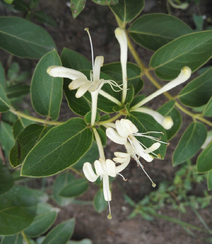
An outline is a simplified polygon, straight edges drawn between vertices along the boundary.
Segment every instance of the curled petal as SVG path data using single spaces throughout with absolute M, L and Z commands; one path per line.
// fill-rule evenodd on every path
M 50 76 L 55 77 L 70 78 L 68 79 L 74 80 L 78 78 L 86 79 L 87 81 L 87 78 L 83 73 L 73 69 L 63 67 L 59 66 L 50 66 L 47 70 L 47 72 Z
M 71 90 L 73 90 L 78 88 L 87 82 L 87 78 L 86 80 L 81 78 L 77 78 L 77 79 L 72 81 L 69 85 L 68 88 Z
M 116 175 L 116 168 L 115 164 L 112 160 L 108 159 L 107 159 L 105 163 L 106 163 L 107 174 L 112 177 L 115 177 Z
M 96 82 L 96 81 L 98 82 L 100 78 L 100 70 L 102 66 L 104 61 L 104 57 L 102 56 L 97 56 L 95 60 L 94 66 L 93 69 L 93 81 Z
M 108 138 L 118 144 L 125 145 L 127 141 L 127 138 L 124 138 L 119 135 L 113 128 L 109 128 L 107 129 L 106 130 L 106 134 Z
M 99 160 L 96 160 L 94 163 L 94 165 L 96 172 L 98 176 L 102 176 L 105 172 L 104 168 L 102 166 L 103 162 L 102 164 Z
M 155 143 L 151 146 L 143 151 L 147 152 L 145 153 L 150 153 L 158 149 L 161 145 L 161 143 L 157 142 Z
M 87 163 L 84 163 L 83 168 L 83 172 L 86 178 L 91 182 L 95 182 L 97 180 L 98 176 L 98 175 L 95 174 L 91 165 L 89 162 L 85 162 Z
M 83 96 L 88 90 L 92 85 L 92 82 L 91 81 L 87 81 L 84 85 L 80 86 L 79 89 L 78 88 L 76 95 L 75 93 L 76 98 L 79 98 Z

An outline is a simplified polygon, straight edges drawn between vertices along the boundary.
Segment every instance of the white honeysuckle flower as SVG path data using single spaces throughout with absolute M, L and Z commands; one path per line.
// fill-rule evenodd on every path
M 128 52 L 127 38 L 125 32 L 122 28 L 118 27 L 115 31 L 115 35 L 119 43 L 120 47 L 120 57 L 122 72 L 123 90 L 122 99 L 122 103 L 124 103 L 126 98 L 127 92 L 127 50 Z
M 147 97 L 145 98 L 137 104 L 132 107 L 131 110 L 131 111 L 135 111 L 140 107 L 154 98 L 162 94 L 183 83 L 189 79 L 191 75 L 192 72 L 190 68 L 186 66 L 182 68 L 180 73 L 177 78 L 176 78 L 168 83 L 158 90 Z
M 161 114 L 156 111 L 151 110 L 151 109 L 141 107 L 134 110 L 134 111 L 148 114 L 152 116 L 159 124 L 163 126 L 163 128 L 167 130 L 171 129 L 174 123 L 173 122 L 172 118 L 169 116 L 165 116 L 167 117 L 162 116 Z

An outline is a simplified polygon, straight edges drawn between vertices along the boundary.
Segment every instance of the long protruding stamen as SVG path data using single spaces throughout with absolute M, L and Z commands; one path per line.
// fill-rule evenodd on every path
M 139 166 L 140 164 L 140 166 L 144 172 L 151 182 L 152 183 L 152 187 L 156 187 L 156 185 L 147 173 L 144 168 L 140 161 L 138 160 L 137 156 L 132 154 L 132 156 L 137 163 Z
M 94 53 L 92 41 L 91 36 L 89 30 L 89 28 L 88 28 L 83 29 L 87 32 L 89 39 L 91 48 L 91 52 L 92 64 L 92 69 L 94 66 Z
M 110 201 L 108 201 L 108 205 L 109 213 L 107 217 L 108 219 L 112 219 L 111 209 L 110 205 Z
M 122 174 L 118 173 L 119 177 L 120 175 L 124 181 L 128 181 L 127 180 Z

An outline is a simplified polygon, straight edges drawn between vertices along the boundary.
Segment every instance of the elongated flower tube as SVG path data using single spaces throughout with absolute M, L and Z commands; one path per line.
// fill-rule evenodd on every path
M 162 94 L 183 83 L 189 79 L 191 75 L 192 72 L 190 68 L 186 66 L 183 68 L 182 68 L 180 73 L 177 78 L 176 78 L 168 83 L 158 90 L 142 100 L 142 101 L 135 105 L 131 108 L 131 111 L 135 111 L 138 107 L 140 107 L 148 102 L 154 98 Z
M 124 103 L 126 98 L 127 92 L 127 50 L 128 52 L 127 38 L 125 32 L 122 28 L 118 27 L 115 31 L 115 35 L 120 45 L 120 58 L 122 70 L 122 74 L 123 88 L 122 99 L 122 103 Z
M 168 130 L 172 128 L 173 124 L 174 124 L 172 118 L 169 116 L 165 116 L 167 117 L 162 116 L 161 114 L 156 111 L 154 111 L 150 109 L 142 107 L 140 107 L 135 110 L 137 112 L 145 113 L 151 115 L 158 123 L 164 127 L 164 129 Z

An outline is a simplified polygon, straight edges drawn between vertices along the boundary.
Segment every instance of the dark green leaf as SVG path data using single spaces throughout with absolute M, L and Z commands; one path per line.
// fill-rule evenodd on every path
M 179 94 L 178 97 L 183 104 L 187 106 L 194 107 L 199 107 L 206 104 L 209 100 L 211 98 L 212 92 L 212 67 L 205 72 L 204 73 L 193 80 L 188 84 L 182 90 Z
M 145 97 L 145 95 L 143 94 L 141 95 L 135 96 L 132 102 L 131 103 L 131 107 L 132 107 L 142 101 Z
M 12 4 L 14 0 L 4 0 L 6 3 L 11 4 Z
M 169 80 L 176 78 L 179 74 L 181 69 L 185 66 L 189 66 L 194 72 L 196 70 L 204 64 L 211 58 L 212 54 L 212 31 L 203 31 L 201 32 L 197 32 L 189 34 L 182 36 L 167 44 L 155 52 L 155 53 L 152 57 L 150 62 L 150 66 L 153 67 L 157 76 L 162 79 Z
M 76 18 L 81 12 L 84 8 L 86 3 L 86 0 L 71 0 L 71 4 L 70 5 L 72 13 L 73 18 Z
M 94 2 L 100 5 L 112 5 L 116 4 L 121 0 L 91 0 Z
M 10 150 L 13 146 L 14 144 L 14 140 L 12 130 L 12 126 L 2 121 L 1 120 L 0 129 L 0 141 L 3 148 L 6 152 L 6 155 L 8 155 Z
M 125 100 L 126 104 L 128 103 L 129 105 L 132 101 L 134 97 L 134 88 L 131 84 L 130 87 L 129 87 L 127 92 L 126 101 Z
M 9 171 L 6 167 L 7 166 L 2 165 L 1 161 L 0 163 L 0 194 L 2 194 L 6 192 L 13 186 L 14 182 L 13 178 Z
M 25 158 L 29 152 L 42 138 L 52 127 L 47 127 L 37 124 L 33 124 L 28 126 L 18 135 L 18 136 L 14 146 L 13 147 L 10 152 L 10 154 L 9 158 L 10 162 L 13 167 L 16 167 L 23 163 L 23 162 Z
M 203 144 L 207 136 L 207 131 L 205 127 L 202 123 L 196 122 L 192 122 L 194 123 L 191 123 L 184 133 L 179 142 L 174 152 L 173 157 L 173 166 L 175 166 L 184 162 L 189 159 L 196 154 Z
M 31 10 L 32 9 L 36 7 L 37 7 L 37 6 L 40 1 L 41 0 L 30 0 L 29 2 L 29 6 Z
M 33 16 L 39 21 L 42 23 L 45 23 L 51 26 L 56 27 L 57 25 L 57 24 L 53 18 L 47 14 L 42 11 L 35 11 L 37 12 L 33 12 Z
M 75 179 L 74 174 L 73 176 L 70 172 L 66 171 L 58 176 L 54 184 L 53 189 L 53 195 L 54 199 L 59 205 L 64 206 L 65 206 L 73 202 L 73 199 L 71 198 L 67 198 L 60 196 L 59 197 L 59 192 L 66 186 Z
M 160 137 L 160 140 L 164 142 L 166 142 L 167 141 L 165 132 L 164 128 L 153 119 L 150 115 L 142 113 L 134 112 L 131 113 L 131 115 L 133 115 L 128 118 L 135 124 L 139 131 L 139 133 L 145 133 L 150 131 L 163 132 L 164 134 L 163 136 L 161 133 Z M 137 138 L 145 147 L 149 148 L 155 141 L 152 140 L 148 138 L 142 137 L 137 137 Z M 164 144 L 161 144 L 160 148 L 153 152 L 157 155 L 160 154 L 160 158 L 164 158 L 166 151 L 166 147 L 168 147 Z M 149 136 L 157 137 L 158 136 L 153 133 L 148 133 L 148 137 Z
M 137 19 L 131 26 L 129 30 L 130 35 L 136 43 L 148 49 L 155 51 L 164 45 L 178 37 L 192 32 L 192 29 L 183 22 L 177 18 L 173 16 L 165 14 L 157 13 L 156 14 L 152 14 L 144 15 Z
M 212 141 L 211 141 L 208 146 L 204 149 L 198 157 L 197 162 L 197 171 L 200 173 L 202 173 L 212 170 L 212 160 L 211 162 L 212 154 Z
M 162 106 L 158 109 L 158 112 L 164 116 L 170 116 L 172 119 L 174 123 L 174 124 L 171 129 L 167 130 L 166 131 L 167 136 L 167 140 L 169 140 L 177 133 L 180 128 L 182 121 L 182 117 L 178 110 L 174 108 L 175 102 L 173 99 Z
M 91 124 L 91 118 L 92 114 L 90 110 L 85 116 L 84 119 L 87 124 Z M 100 117 L 100 115 L 97 111 L 95 122 L 99 121 Z
M 0 47 L 6 51 L 14 55 L 19 57 L 26 58 L 38 59 L 42 57 L 46 53 L 55 48 L 55 43 L 47 32 L 42 28 L 22 18 L 16 17 L 0 17 Z
M 1 244 L 23 244 L 23 239 L 21 233 L 18 233 L 20 234 L 9 236 L 4 236 L 2 240 Z
M 70 219 L 70 220 L 65 221 L 59 224 L 50 231 L 46 236 L 42 243 L 43 244 L 66 244 L 68 240 L 69 240 L 72 235 L 74 228 L 75 224 L 75 220 L 74 219 Z M 59 236 L 58 234 L 59 232 Z
M 106 209 L 107 205 L 107 203 L 104 198 L 103 190 L 101 188 L 96 194 L 94 198 L 94 206 L 97 212 L 99 212 L 99 213 Z
M 5 112 L 9 110 L 12 105 L 11 104 L 2 85 L 0 83 L 0 112 Z
M 15 0 L 13 3 L 14 8 L 19 11 L 23 12 L 27 12 L 28 11 L 28 7 L 27 3 L 21 0 Z
M 113 6 L 110 6 L 110 7 L 113 12 L 123 23 L 127 23 L 130 22 L 139 15 L 142 10 L 143 10 L 144 6 L 144 0 L 119 0 L 119 3 Z
M 87 179 L 81 178 L 83 179 L 77 179 L 72 181 L 68 184 L 60 191 L 59 195 L 63 197 L 72 197 L 70 198 L 78 196 L 82 194 L 86 191 L 88 187 L 88 183 Z
M 22 169 L 21 175 L 26 176 L 36 176 L 41 177 L 58 173 L 74 164 L 85 154 L 90 147 L 92 142 L 92 133 L 83 120 L 79 118 L 73 118 L 65 123 L 50 130 L 36 145 L 30 152 L 25 159 Z
M 105 132 L 100 128 L 98 128 L 96 129 L 100 137 L 103 147 L 105 147 L 107 142 L 107 138 Z
M 42 58 L 37 65 L 32 79 L 31 90 L 31 94 L 32 104 L 37 113 L 41 114 L 41 115 L 50 117 L 54 120 L 58 119 L 62 98 L 62 89 L 63 85 L 62 78 L 58 77 L 51 77 L 47 72 L 48 67 L 56 65 L 56 66 L 60 66 L 61 62 L 59 57 L 55 50 L 53 50 L 42 57 Z
M 24 187 L 15 185 L 7 192 L 1 195 L 0 196 L 0 217 L 2 225 L 1 224 L 0 235 L 12 235 L 17 233 L 28 227 L 32 222 L 36 214 L 37 205 L 40 201 L 47 200 L 46 194 L 36 190 L 28 189 Z
M 128 62 L 127 65 L 127 73 L 128 85 L 133 85 L 133 86 L 135 90 L 135 95 L 139 93 L 143 86 L 143 82 L 140 78 L 141 74 L 141 70 L 137 65 Z M 101 71 L 113 78 L 114 80 L 118 82 L 118 84 L 122 84 L 122 73 L 121 66 L 120 62 L 115 62 L 117 63 L 112 63 L 105 65 L 101 68 Z
M 16 106 L 18 102 L 19 104 L 20 99 L 24 97 L 29 94 L 30 90 L 30 87 L 26 85 L 11 85 L 13 86 L 9 86 L 6 90 L 7 96 L 12 104 L 12 105 Z
M 52 208 L 50 205 L 43 203 L 39 203 L 41 204 L 38 204 L 37 214 L 33 221 L 28 228 L 23 231 L 28 235 L 28 236 L 33 237 L 39 236 L 46 232 L 51 226 L 54 223 L 57 216 L 57 210 Z M 46 205 L 51 207 L 48 207 L 46 210 Z
M 0 63 L 0 84 L 4 89 L 5 87 L 5 83 L 6 85 L 5 81 L 6 83 L 5 72 L 1 62 Z
M 2 119 L 3 121 L 8 123 L 11 124 L 12 124 L 17 120 L 17 116 L 15 115 L 11 112 L 7 112 L 2 114 Z
M 19 117 L 13 125 L 13 133 L 15 140 L 16 138 L 21 131 L 26 127 L 31 124 L 35 122 L 32 121 L 21 117 Z
M 202 31 L 203 27 L 204 19 L 202 15 L 198 16 L 198 15 L 193 14 L 193 20 L 196 26 L 195 32 L 196 31 Z
M 85 162 L 89 162 L 91 163 L 93 162 L 99 157 L 99 153 L 97 145 L 94 141 L 92 145 L 90 148 L 87 152 L 77 163 L 73 165 L 73 169 L 74 168 L 78 170 L 82 170 L 83 165 Z
M 205 116 L 212 117 L 212 96 L 209 101 L 203 111 L 203 116 Z
M 212 171 L 211 169 L 208 173 L 207 184 L 208 186 L 208 190 L 212 190 Z
M 20 67 L 18 63 L 17 62 L 13 62 L 10 66 L 7 73 L 7 76 L 10 81 L 14 81 L 17 77 L 17 76 L 20 71 Z

